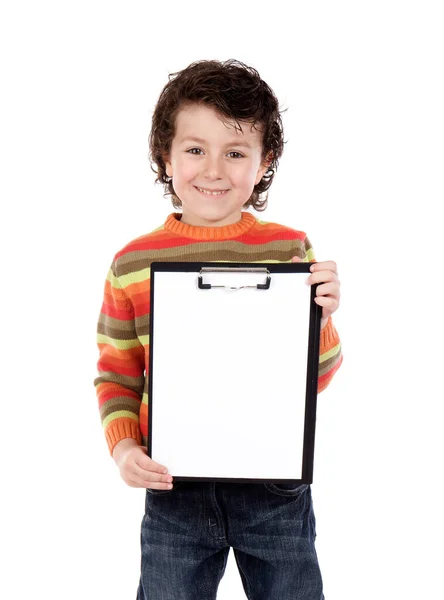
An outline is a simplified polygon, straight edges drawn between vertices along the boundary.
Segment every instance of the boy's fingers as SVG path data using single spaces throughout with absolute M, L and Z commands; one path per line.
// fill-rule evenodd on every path
M 312 273 L 310 277 L 311 283 L 336 282 L 339 284 L 339 279 L 337 274 L 329 270 L 324 271 L 320 271 Z
M 159 473 L 163 473 L 168 471 L 168 470 L 165 466 L 161 465 L 150 459 L 151 460 L 143 461 L 143 463 L 139 466 L 141 466 L 147 470 Z
M 162 486 L 167 483 L 171 483 L 173 478 L 170 474 L 165 474 L 161 471 L 156 470 L 154 465 L 143 465 L 135 462 L 131 470 L 133 480 L 138 480 L 139 486 L 141 483 L 143 487 L 150 486 L 155 483 L 155 484 L 160 483 Z
M 146 488 L 146 484 L 152 485 L 153 484 L 159 484 L 162 486 L 166 483 L 172 482 L 172 476 L 167 474 L 160 474 L 152 470 L 146 470 L 142 468 L 136 464 L 133 472 L 136 478 L 140 480 Z
M 319 263 L 315 263 L 310 267 L 310 271 L 312 272 L 324 270 L 329 270 L 337 274 L 338 274 L 338 270 L 337 265 L 335 261 L 324 261 Z
M 168 472 L 168 470 L 165 466 L 155 462 L 151 458 L 147 456 L 147 451 L 146 447 L 142 446 L 141 447 L 145 454 L 145 456 L 142 456 L 139 460 L 135 461 L 139 466 L 146 470 L 153 471 L 160 473 Z
M 294 256 L 293 258 L 292 256 L 291 262 L 302 262 L 302 259 L 300 257 L 296 256 Z
M 171 489 L 170 486 L 173 483 L 161 480 L 156 480 L 148 478 L 144 475 L 139 475 L 138 473 L 134 473 L 126 479 L 128 484 L 134 487 L 148 488 L 155 489 Z
M 145 488 L 149 487 L 151 489 L 156 489 L 160 490 L 171 489 L 173 486 L 170 484 L 151 482 L 145 482 L 143 486 L 140 486 Z M 149 485 L 146 484 L 148 483 Z

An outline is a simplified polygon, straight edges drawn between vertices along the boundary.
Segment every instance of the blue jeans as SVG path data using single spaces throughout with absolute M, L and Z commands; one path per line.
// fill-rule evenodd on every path
M 315 549 L 316 526 L 310 485 L 273 484 L 209 482 L 177 482 L 171 491 L 146 489 L 145 513 L 141 529 L 141 576 L 136 600 L 216 600 L 217 589 L 225 570 L 230 547 L 232 546 L 247 600 L 324 600 L 322 580 Z

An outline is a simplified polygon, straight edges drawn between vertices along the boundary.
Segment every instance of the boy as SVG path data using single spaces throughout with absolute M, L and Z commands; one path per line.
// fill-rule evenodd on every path
M 103 426 L 110 451 L 127 485 L 146 488 L 145 509 L 141 532 L 142 561 L 137 600 L 213 600 L 226 565 L 229 550 L 232 546 L 246 595 L 251 600 L 323 600 L 322 581 L 314 545 L 316 534 L 310 486 L 197 482 L 180 482 L 174 485 L 166 467 L 147 457 L 148 415 L 150 265 L 151 261 L 314 262 L 314 253 L 306 233 L 259 220 L 242 208 L 265 209 L 268 200 L 260 195 L 270 187 L 283 147 L 283 134 L 277 99 L 255 70 L 232 59 L 226 62 L 200 61 L 171 76 L 155 107 L 150 138 L 150 158 L 157 168 L 157 178 L 181 213 L 170 213 L 163 226 L 131 242 L 115 255 L 108 275 L 98 327 L 99 376 L 95 381 Z M 322 307 L 318 392 L 326 388 L 342 361 L 341 344 L 330 315 L 339 307 L 339 282 L 334 261 L 313 263 L 308 284 L 319 283 L 316 300 Z M 172 348 L 172 368 L 177 357 Z M 180 328 L 180 318 L 173 326 Z

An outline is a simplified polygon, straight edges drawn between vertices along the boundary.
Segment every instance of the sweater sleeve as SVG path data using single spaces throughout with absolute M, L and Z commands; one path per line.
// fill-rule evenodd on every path
M 134 309 L 123 288 L 117 274 L 117 266 L 114 260 L 109 270 L 105 284 L 103 301 L 97 328 L 97 343 L 99 350 L 99 359 L 97 365 L 98 377 L 94 380 L 98 401 L 101 420 L 110 454 L 117 443 L 124 438 L 134 438 L 141 445 L 141 435 L 139 427 L 139 415 L 144 383 L 144 349 L 137 336 L 135 324 Z
M 327 325 L 320 331 L 320 348 L 318 386 L 318 393 L 326 389 L 330 383 L 334 375 L 342 363 L 343 359 L 341 342 L 338 334 L 336 330 L 331 317 L 328 318 Z M 307 237 L 305 237 L 305 251 L 306 255 L 305 260 L 308 262 L 316 262 L 315 255 L 311 243 Z

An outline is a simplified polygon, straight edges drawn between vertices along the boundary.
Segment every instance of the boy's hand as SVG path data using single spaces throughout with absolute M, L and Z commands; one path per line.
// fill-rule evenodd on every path
M 315 302 L 322 307 L 322 317 L 321 328 L 325 327 L 328 319 L 339 307 L 340 293 L 340 282 L 338 278 L 337 267 L 335 261 L 326 261 L 322 262 L 315 262 L 311 263 L 310 270 L 312 273 L 306 281 L 308 285 L 323 283 L 317 287 L 316 292 Z M 301 258 L 297 256 L 292 258 L 292 262 L 302 262 Z
M 171 489 L 172 475 L 162 473 L 167 468 L 155 462 L 148 456 L 146 447 L 140 446 L 136 440 L 131 438 L 125 438 L 116 444 L 113 450 L 112 455 L 119 469 L 121 477 L 129 486 L 156 489 Z

